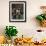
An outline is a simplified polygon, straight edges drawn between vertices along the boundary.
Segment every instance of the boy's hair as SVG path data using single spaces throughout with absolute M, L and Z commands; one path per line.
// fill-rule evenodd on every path
M 46 6 L 40 6 L 40 9 L 46 9 Z

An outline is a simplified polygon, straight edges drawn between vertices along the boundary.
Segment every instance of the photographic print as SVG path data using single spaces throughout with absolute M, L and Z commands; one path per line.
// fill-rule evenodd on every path
M 26 1 L 10 1 L 9 4 L 9 21 L 12 22 L 26 22 Z

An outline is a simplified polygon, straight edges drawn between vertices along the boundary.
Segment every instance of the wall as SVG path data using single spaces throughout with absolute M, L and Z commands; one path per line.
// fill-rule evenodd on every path
M 40 6 L 45 5 L 46 5 L 46 0 L 25 0 L 27 3 L 26 6 L 27 4 L 26 9 L 27 22 L 22 22 L 24 23 L 20 22 L 21 23 L 17 22 L 9 22 L 9 1 L 13 1 L 11 0 L 0 0 L 0 34 L 4 33 L 4 29 L 6 25 L 13 25 L 17 27 L 18 31 L 19 31 L 18 36 L 21 36 L 23 34 L 25 36 L 31 36 L 32 34 L 36 34 L 36 30 L 39 29 L 41 29 L 46 30 L 45 28 L 40 27 L 36 21 L 35 16 L 41 13 Z M 19 0 L 12 0 L 14 1 L 18 1 Z M 20 0 L 20 1 L 24 1 L 24 0 Z M 41 37 L 41 36 L 40 35 L 40 37 Z

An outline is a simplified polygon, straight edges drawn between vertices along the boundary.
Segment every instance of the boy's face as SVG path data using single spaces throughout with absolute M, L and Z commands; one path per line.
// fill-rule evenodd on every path
M 41 9 L 44 14 L 46 14 L 46 6 L 41 6 Z
M 46 8 L 42 8 L 42 12 L 46 14 Z

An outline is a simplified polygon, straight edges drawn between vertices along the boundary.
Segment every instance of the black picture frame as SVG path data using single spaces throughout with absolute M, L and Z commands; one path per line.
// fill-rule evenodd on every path
M 9 22 L 26 22 L 26 1 L 9 1 Z

